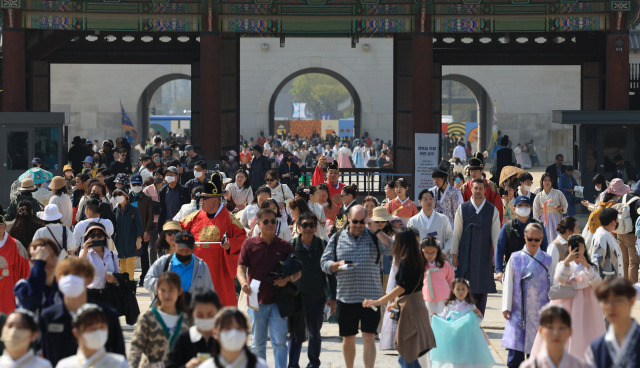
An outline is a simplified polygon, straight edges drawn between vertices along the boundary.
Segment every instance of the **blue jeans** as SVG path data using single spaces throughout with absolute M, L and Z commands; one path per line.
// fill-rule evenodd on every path
M 403 357 L 399 354 L 398 356 L 398 360 L 400 367 L 405 368 L 421 368 L 421 366 L 419 363 L 418 359 L 412 362 L 406 362 Z
M 321 352 L 321 334 L 320 332 L 323 322 L 324 302 L 317 302 L 313 303 L 305 303 L 304 306 L 305 319 L 309 337 L 308 349 L 307 353 L 309 361 L 307 368 L 315 368 L 320 367 L 320 361 L 319 357 Z M 299 368 L 299 360 L 302 346 L 302 342 L 297 342 L 292 334 L 289 339 L 289 368 Z
M 281 317 L 278 308 L 276 304 L 259 304 L 259 311 L 248 308 L 252 329 L 252 352 L 261 358 L 266 360 L 266 354 L 267 332 L 268 332 L 274 352 L 275 368 L 287 368 L 287 347 L 286 343 L 287 333 L 287 319 Z

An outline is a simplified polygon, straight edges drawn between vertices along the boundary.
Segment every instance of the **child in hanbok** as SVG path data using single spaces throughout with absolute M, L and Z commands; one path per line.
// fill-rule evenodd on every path
M 567 240 L 570 252 L 566 259 L 557 264 L 554 277 L 554 285 L 569 286 L 574 290 L 573 298 L 551 300 L 551 304 L 560 305 L 569 312 L 575 321 L 588 321 L 588 323 L 578 323 L 574 326 L 572 335 L 567 345 L 567 351 L 575 356 L 582 357 L 591 342 L 606 332 L 603 314 L 595 294 L 595 289 L 603 282 L 596 267 L 592 264 L 585 249 L 584 239 L 579 235 L 573 235 Z M 539 352 L 544 350 L 544 337 L 539 330 L 534 342 L 531 352 L 531 356 L 536 356 Z
M 420 244 L 422 252 L 427 262 L 426 272 L 425 272 L 422 292 L 425 303 L 430 314 L 434 313 L 438 314 L 443 312 L 445 308 L 445 302 L 451 293 L 451 285 L 455 277 L 455 273 L 448 260 L 447 262 L 437 239 L 432 236 L 427 236 Z
M 395 181 L 394 192 L 398 196 L 385 205 L 388 211 L 391 215 L 400 217 L 403 221 L 406 224 L 410 218 L 418 214 L 418 206 L 408 197 L 407 192 L 409 188 L 409 184 L 403 177 Z
M 506 195 L 502 195 L 503 213 L 503 218 L 501 224 L 502 226 L 507 222 L 516 218 L 515 207 L 514 207 L 516 195 L 515 194 L 517 190 L 517 184 L 514 181 L 506 183 L 505 188 Z
M 453 280 L 452 290 L 443 310 L 440 314 L 432 316 L 432 328 L 436 341 L 436 348 L 430 351 L 430 356 L 433 368 L 488 368 L 493 366 L 495 362 L 488 347 L 488 342 L 479 324 L 483 317 L 481 312 L 475 306 L 468 281 L 462 278 Z
M 568 368 L 585 368 L 590 367 L 581 358 L 583 354 L 572 354 L 563 349 L 573 334 L 576 338 L 576 332 L 571 329 L 571 317 L 569 313 L 559 305 L 548 305 L 541 310 L 540 317 L 540 326 L 538 330 L 538 334 L 544 342 L 545 348 L 536 354 L 532 353 L 530 358 L 523 362 L 519 368 L 540 368 L 545 367 Z M 577 324 L 587 324 L 581 322 Z

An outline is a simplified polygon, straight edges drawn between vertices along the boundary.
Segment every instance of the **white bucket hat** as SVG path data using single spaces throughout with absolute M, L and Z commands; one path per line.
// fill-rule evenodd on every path
M 44 209 L 44 211 L 38 211 L 37 213 L 37 217 L 44 221 L 54 221 L 58 220 L 62 218 L 62 215 L 59 210 L 57 205 L 55 204 L 48 204 Z

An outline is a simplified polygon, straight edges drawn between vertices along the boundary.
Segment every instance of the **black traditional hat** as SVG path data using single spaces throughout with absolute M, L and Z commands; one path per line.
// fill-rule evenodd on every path
M 471 170 L 484 170 L 483 162 L 484 160 L 484 156 L 481 152 L 477 152 L 468 162 L 468 169 Z
M 210 181 L 206 182 L 202 193 L 202 197 L 220 197 L 223 192 L 223 181 L 222 177 L 220 173 L 216 171 L 212 175 Z
M 339 171 L 339 167 L 338 167 L 337 163 L 333 162 L 334 163 L 330 163 L 327 167 L 327 169 L 328 171 L 333 170 Z
M 432 173 L 432 177 L 434 177 L 445 178 L 449 176 L 450 163 L 448 161 L 444 160 L 442 161 L 441 161 L 438 167 L 434 169 Z

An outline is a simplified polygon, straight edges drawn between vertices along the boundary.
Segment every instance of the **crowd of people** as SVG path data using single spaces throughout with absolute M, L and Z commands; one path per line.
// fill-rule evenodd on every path
M 640 232 L 640 182 L 628 162 L 609 180 L 597 175 L 592 181 L 598 193 L 593 203 L 581 202 L 592 213 L 585 225 L 574 218 L 577 182 L 560 154 L 534 189 L 533 177 L 498 149 L 494 177 L 488 179 L 483 154 L 470 155 L 462 172 L 454 174 L 455 165 L 446 160 L 433 170 L 434 188 L 421 188 L 414 203 L 409 182 L 402 178 L 385 182 L 383 199 L 359 194 L 357 185 L 341 183 L 341 168 L 387 167 L 390 144 L 364 137 L 354 140 L 261 136 L 255 142 L 241 142 L 242 150 L 225 152 L 222 171 L 209 171 L 207 161 L 186 139 L 169 141 L 158 136 L 133 148 L 127 136 L 101 145 L 75 137 L 62 176 L 54 176 L 36 160 L 14 187 L 6 214 L 0 217 L 0 318 L 3 348 L 0 367 L 266 367 L 267 339 L 271 341 L 275 368 L 298 367 L 303 343 L 307 342 L 308 367 L 322 366 L 322 325 L 331 317 L 338 325 L 345 367 L 355 367 L 356 337 L 361 332 L 364 367 L 376 367 L 376 350 L 397 350 L 400 367 L 492 367 L 495 363 L 480 324 L 487 310 L 487 298 L 502 284 L 502 312 L 506 324 L 501 345 L 508 350 L 508 367 L 640 367 L 640 328 L 630 316 L 636 293 L 640 260 L 634 244 Z M 151 308 L 140 311 L 135 288 L 144 287 L 151 294 Z M 127 352 L 119 318 L 134 327 Z M 301 177 L 300 166 L 314 168 L 310 181 Z M 137 258 L 140 262 L 139 279 L 135 279 Z

